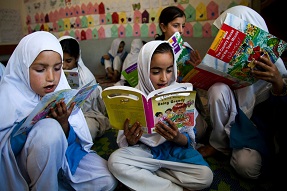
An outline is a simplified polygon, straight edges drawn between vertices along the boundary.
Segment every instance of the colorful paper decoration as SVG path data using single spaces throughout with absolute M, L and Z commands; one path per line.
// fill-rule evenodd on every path
M 149 29 L 147 24 L 142 24 L 141 29 L 140 27 L 141 33 L 141 37 L 148 37 L 149 35 Z
M 125 35 L 125 27 L 122 25 L 120 25 L 118 29 L 118 36 L 121 38 L 127 37 Z
M 202 32 L 203 32 L 202 36 L 206 38 L 211 37 L 212 37 L 211 28 L 210 22 L 209 24 L 208 22 L 204 24 L 202 28 Z
M 148 36 L 151 37 L 155 37 L 156 31 L 156 27 L 155 23 L 151 23 L 149 27 L 149 29 Z
M 140 23 L 148 23 L 149 21 L 149 14 L 145 9 L 142 14 L 142 22 Z
M 125 27 L 125 31 L 126 37 L 132 37 L 133 35 L 133 30 L 131 24 L 127 24 L 126 29 Z
M 196 17 L 196 13 L 195 8 L 190 5 L 188 5 L 184 11 L 186 16 L 186 22 L 190 22 L 195 21 Z
M 140 37 L 141 33 L 140 32 L 140 27 L 138 23 L 135 23 L 133 27 L 133 36 Z
M 119 22 L 119 16 L 117 12 L 113 12 L 112 15 L 112 24 L 118 24 Z
M 198 21 L 202 21 L 207 20 L 207 14 L 206 7 L 203 3 L 199 3 L 197 7 L 196 8 L 196 20 Z
M 192 23 L 186 23 L 185 26 L 183 36 L 188 37 L 192 37 L 193 35 L 193 28 L 191 24 Z
M 211 1 L 207 6 L 207 19 L 210 20 L 215 20 L 219 15 L 218 4 L 217 4 L 213 1 Z
M 196 22 L 193 26 L 193 37 L 202 37 L 202 25 L 198 22 Z

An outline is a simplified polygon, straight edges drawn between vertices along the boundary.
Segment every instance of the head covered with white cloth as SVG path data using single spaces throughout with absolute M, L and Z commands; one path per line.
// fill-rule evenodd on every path
M 271 86 L 271 84 L 265 81 L 261 80 L 258 81 L 252 85 L 235 91 L 238 100 L 239 106 L 244 113 L 249 117 L 252 115 L 254 106 L 259 103 L 267 99 L 268 97 Z M 268 32 L 268 29 L 266 24 L 263 18 L 257 12 L 250 8 L 246 6 L 239 5 L 230 8 L 225 11 L 215 20 L 213 24 L 219 29 L 222 25 L 226 17 L 227 13 L 230 13 L 264 30 Z M 286 76 L 287 72 L 283 62 L 281 58 L 279 58 L 276 62 L 275 64 L 281 74 L 281 75 Z

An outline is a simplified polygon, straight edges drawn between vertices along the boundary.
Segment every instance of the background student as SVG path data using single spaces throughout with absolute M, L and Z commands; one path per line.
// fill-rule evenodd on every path
M 130 51 L 125 59 L 122 67 L 122 71 L 126 70 L 129 67 L 136 63 L 137 63 L 138 57 L 138 53 L 139 55 L 140 50 L 144 43 L 143 42 L 140 38 L 134 38 L 131 43 L 131 47 Z M 128 83 L 123 75 L 121 73 L 120 80 L 117 84 L 114 85 L 124 85 Z
M 286 78 L 283 80 L 282 76 L 287 76 L 287 72 L 281 57 L 273 64 L 267 57 L 263 56 L 259 60 L 255 61 L 256 66 L 262 67 L 263 71 L 253 70 L 252 73 L 259 81 L 250 86 L 233 91 L 226 84 L 220 83 L 216 83 L 208 89 L 208 103 L 210 112 L 210 116 L 213 128 L 209 140 L 209 144 L 198 149 L 198 150 L 205 158 L 219 152 L 227 155 L 231 154 L 230 164 L 235 170 L 239 174 L 243 177 L 251 179 L 257 179 L 264 175 L 271 174 L 273 178 L 275 173 L 270 173 L 271 168 L 277 163 L 273 161 L 275 149 L 274 134 L 277 134 L 275 139 L 279 148 L 279 153 L 286 151 L 286 138 L 281 137 L 287 133 L 285 126 L 287 96 L 286 87 Z M 236 6 L 226 10 L 214 21 L 214 25 L 219 29 L 223 23 L 227 13 L 230 13 L 266 31 L 268 31 L 265 21 L 257 12 L 246 6 Z
M 47 117 L 37 122 L 30 131 L 13 137 L 13 135 L 17 130 L 25 119 L 47 93 L 70 88 L 64 74 L 62 67 L 63 52 L 60 44 L 57 38 L 49 32 L 42 31 L 38 31 L 25 36 L 19 43 L 10 58 L 7 64 L 5 73 L 0 83 L 0 90 L 1 107 L 6 109 L 0 109 L 0 137 L 1 141 L 0 148 L 1 152 L 0 163 L 0 180 L 1 190 L 39 190 L 43 191 L 58 190 L 60 182 L 69 185 L 69 189 L 82 190 L 114 190 L 117 185 L 117 181 L 108 170 L 106 161 L 90 149 L 93 144 L 85 119 L 81 110 L 76 108 L 74 102 L 68 109 L 64 102 L 60 101 L 56 104 L 56 108 L 51 110 Z
M 133 190 L 145 190 L 154 191 L 163 190 L 167 191 L 188 190 L 199 190 L 209 187 L 213 179 L 213 174 L 207 163 L 191 144 L 193 140 L 188 134 L 193 134 L 193 128 L 186 128 L 187 131 L 180 132 L 174 123 L 167 119 L 168 126 L 162 122 L 158 122 L 155 127 L 157 133 L 151 134 L 143 134 L 142 127 L 138 121 L 131 125 L 127 118 L 124 124 L 124 130 L 119 130 L 117 140 L 117 142 L 120 148 L 112 153 L 108 161 L 108 165 L 110 170 L 114 175 L 118 179 L 124 184 Z M 154 90 L 168 86 L 176 83 L 177 69 L 172 48 L 167 41 L 152 41 L 146 43 L 140 50 L 138 62 L 138 71 L 139 79 L 137 88 L 147 94 Z M 195 111 L 195 118 L 199 115 L 195 109 Z
M 124 40 L 120 38 L 115 38 L 117 39 L 114 39 L 109 50 L 107 54 L 103 55 L 101 59 L 101 63 L 104 65 L 106 70 L 107 76 L 109 78 L 113 81 L 116 82 L 120 79 L 120 75 L 122 70 L 122 65 L 128 53 L 127 52 L 125 49 L 125 42 Z
M 98 86 L 91 95 L 84 103 L 81 108 L 83 112 L 89 128 L 92 138 L 93 139 L 102 136 L 105 131 L 111 128 L 107 115 L 106 108 L 101 97 L 102 88 L 99 84 Z M 96 80 L 94 76 L 90 70 L 85 66 L 83 61 L 81 57 L 81 53 L 80 46 L 77 40 L 70 36 L 63 36 L 59 38 L 59 40 L 62 47 L 64 56 L 63 61 L 63 70 L 77 70 L 79 73 L 79 77 L 80 87 L 92 82 L 91 85 L 97 84 Z
M 181 36 L 184 31 L 185 24 L 186 20 L 186 16 L 183 10 L 176 6 L 168 6 L 162 10 L 160 15 L 159 18 L 159 26 L 162 33 L 163 34 L 156 34 L 155 39 L 156 40 L 167 40 L 176 32 L 180 32 Z M 205 133 L 207 128 L 207 124 L 205 120 L 206 113 L 198 93 L 196 95 L 196 105 L 195 105 L 199 113 L 199 115 L 196 120 L 197 120 L 197 127 L 196 125 L 197 136 L 198 142 Z M 187 42 L 184 42 L 184 44 L 187 48 L 191 49 L 190 56 L 190 60 L 187 61 L 187 63 L 196 66 L 201 63 L 201 58 L 198 51 L 193 49 Z

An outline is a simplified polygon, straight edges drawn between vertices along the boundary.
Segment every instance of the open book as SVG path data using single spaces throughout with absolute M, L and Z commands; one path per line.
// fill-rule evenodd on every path
M 63 99 L 66 104 L 68 109 L 70 107 L 71 103 L 75 102 L 76 104 L 74 108 L 75 109 L 79 109 L 82 105 L 99 84 L 92 85 L 90 86 L 91 82 L 84 86 L 80 89 L 76 90 L 77 89 L 67 89 L 61 90 L 47 94 L 44 96 L 24 122 L 15 133 L 14 136 L 15 136 L 24 132 L 29 131 L 30 131 L 34 124 L 48 115 L 50 111 L 50 108 L 55 107 L 56 103 Z
M 76 89 L 79 88 L 80 84 L 79 86 L 79 75 L 78 70 L 64 70 L 64 73 L 70 86 L 72 89 Z
M 192 83 L 182 83 L 169 86 L 161 89 L 155 90 L 148 95 L 135 88 L 126 86 L 114 86 L 104 89 L 102 93 L 102 97 L 106 107 L 110 122 L 113 128 L 121 130 L 123 128 L 125 120 L 128 118 L 130 119 L 130 124 L 134 124 L 138 120 L 143 127 L 144 133 L 155 133 L 154 126 L 159 120 L 165 122 L 165 118 L 170 118 L 174 122 L 175 122 L 178 128 L 187 128 L 195 124 L 194 112 L 195 108 L 195 97 L 196 93 L 193 89 Z
M 196 67 L 195 68 L 189 65 L 182 64 L 178 65 L 178 82 L 191 82 L 196 88 L 207 89 L 216 82 L 223 82 L 230 86 L 231 89 L 239 89 L 250 85 L 258 81 L 251 75 L 251 70 L 254 69 L 254 60 L 258 59 L 258 57 L 266 55 L 274 64 L 280 55 L 285 51 L 287 46 L 286 42 L 267 32 L 232 14 L 228 13 L 223 24 L 203 59 L 201 64 Z M 180 50 L 179 59 L 184 56 L 185 54 L 184 48 Z M 178 43 L 180 46 L 180 39 Z

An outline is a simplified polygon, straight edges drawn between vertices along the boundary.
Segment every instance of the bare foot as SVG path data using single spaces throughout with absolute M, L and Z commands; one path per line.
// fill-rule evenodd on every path
M 202 146 L 197 149 L 200 154 L 205 158 L 205 157 L 209 157 L 215 155 L 218 151 L 210 145 L 205 145 L 207 146 Z

